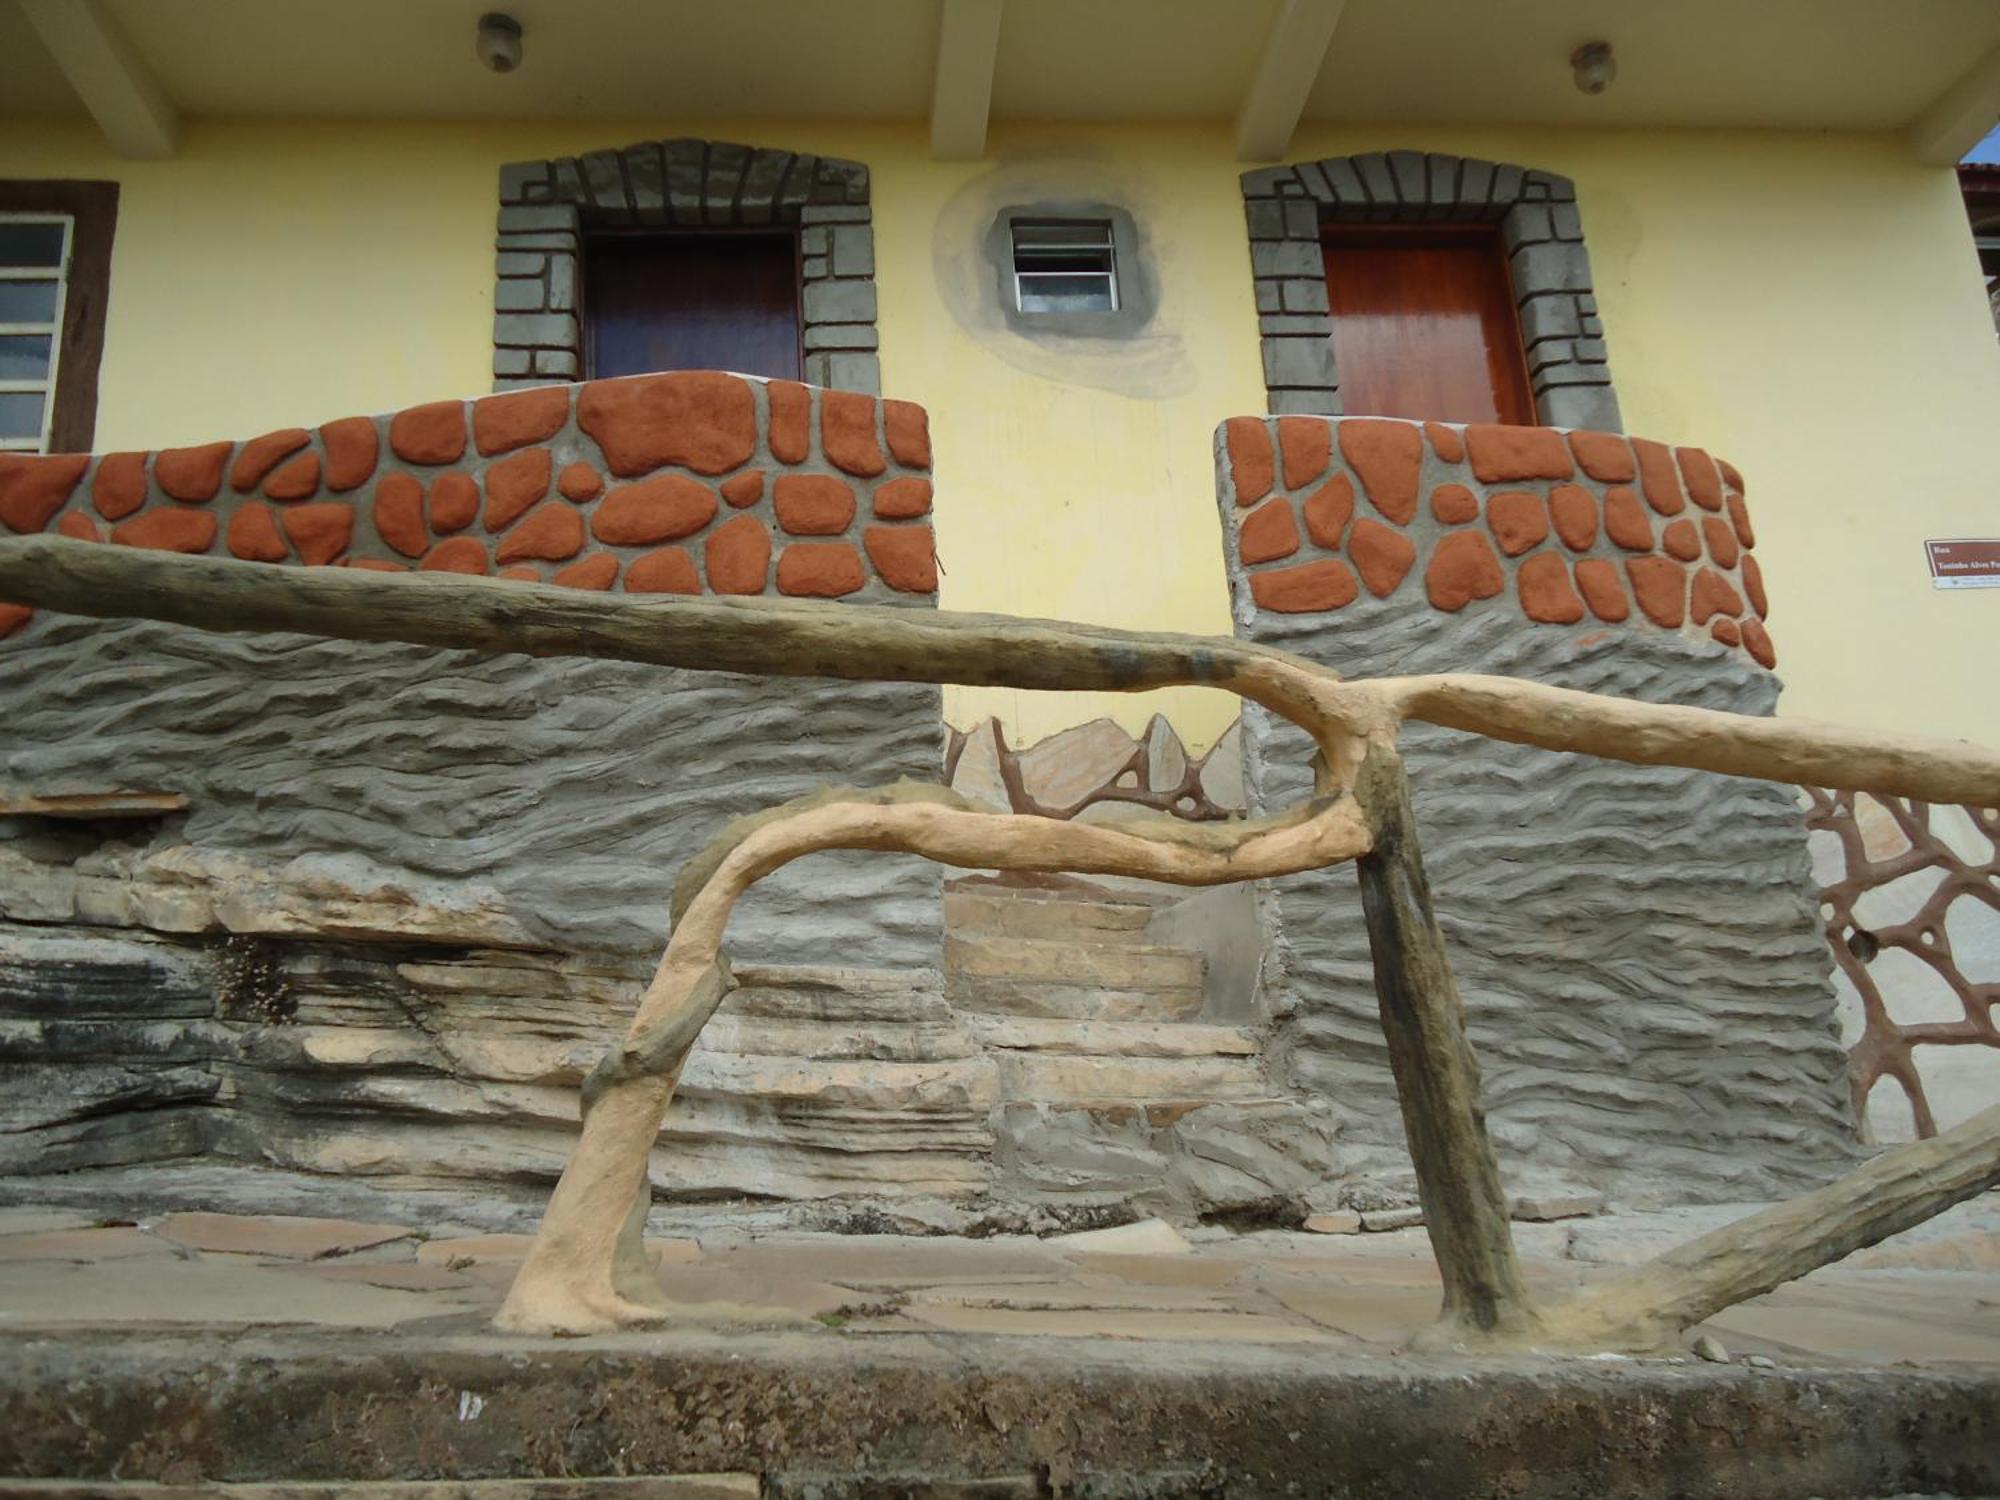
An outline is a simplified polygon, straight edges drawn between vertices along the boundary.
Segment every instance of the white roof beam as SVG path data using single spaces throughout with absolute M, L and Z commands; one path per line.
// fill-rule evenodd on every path
M 1273 22 L 1253 81 L 1235 119 L 1235 145 L 1238 160 L 1267 161 L 1282 157 L 1288 149 L 1339 22 L 1346 0 L 1283 0 Z
M 1995 47 L 1939 97 L 1910 125 L 1909 136 L 1910 147 L 1921 162 L 1939 166 L 1954 165 L 2000 121 L 2000 47 Z
M 122 156 L 133 158 L 163 158 L 173 156 L 180 138 L 180 117 L 144 59 L 99 0 L 18 0 L 18 5 L 113 148 Z
M 943 0 L 930 121 L 932 155 L 939 160 L 972 160 L 984 156 L 1000 30 L 1003 0 Z

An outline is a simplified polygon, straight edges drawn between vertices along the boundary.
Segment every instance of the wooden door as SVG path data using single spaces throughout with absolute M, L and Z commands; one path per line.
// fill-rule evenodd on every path
M 586 341 L 586 375 L 595 378 L 680 369 L 717 369 L 795 380 L 802 375 L 797 238 L 793 234 L 715 231 L 689 234 L 606 234 L 589 236 L 585 243 L 583 300 Z
M 1325 265 L 1342 410 L 1347 414 L 1532 425 L 1536 418 L 1509 275 L 1497 232 L 1489 227 L 1338 226 L 1324 235 Z

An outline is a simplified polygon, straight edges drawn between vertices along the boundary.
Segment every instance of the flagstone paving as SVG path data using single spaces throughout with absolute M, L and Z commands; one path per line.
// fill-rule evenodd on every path
M 1149 1222 L 1054 1238 L 849 1235 L 679 1226 L 648 1241 L 664 1287 L 693 1327 L 793 1326 L 840 1337 L 1028 1337 L 1264 1345 L 1378 1356 L 1399 1350 L 1438 1313 L 1438 1273 L 1421 1229 L 1375 1234 L 1243 1233 Z M 97 1222 L 75 1207 L 0 1207 L 0 1329 L 320 1326 L 371 1329 L 427 1324 L 479 1329 L 499 1304 L 531 1242 L 526 1234 L 430 1234 L 420 1225 L 183 1209 L 135 1221 Z M 1733 1358 L 1783 1365 L 2000 1364 L 2000 1211 L 1977 1207 L 1964 1224 L 1923 1242 L 1887 1245 L 1721 1314 L 1704 1327 Z M 1618 1272 L 1619 1266 L 1711 1226 L 1715 1215 L 1661 1215 L 1592 1219 L 1580 1234 L 1557 1225 L 1520 1225 L 1524 1267 L 1532 1285 L 1550 1292 Z

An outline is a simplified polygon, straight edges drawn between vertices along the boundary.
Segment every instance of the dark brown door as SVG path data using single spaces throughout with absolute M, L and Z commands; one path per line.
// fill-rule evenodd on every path
M 801 378 L 798 250 L 793 235 L 716 232 L 678 235 L 609 234 L 586 239 L 583 300 L 586 330 L 586 374 L 596 378 L 678 369 L 718 369 L 789 379 Z
M 1325 264 L 1342 409 L 1350 414 L 1531 425 L 1536 420 L 1511 287 L 1497 232 L 1489 228 L 1338 227 L 1324 236 Z

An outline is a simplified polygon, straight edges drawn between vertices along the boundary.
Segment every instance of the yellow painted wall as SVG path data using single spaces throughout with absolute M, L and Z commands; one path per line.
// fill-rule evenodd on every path
M 1262 391 L 1237 173 L 1224 129 L 1001 127 L 987 163 L 933 163 L 921 128 L 651 120 L 620 123 L 193 125 L 180 156 L 160 164 L 116 160 L 87 127 L 14 122 L 0 139 L 0 177 L 100 177 L 123 183 L 98 431 L 99 448 L 178 444 L 483 390 L 488 386 L 495 169 L 498 164 L 689 132 L 852 157 L 873 169 L 884 389 L 925 403 L 934 414 L 944 606 L 1218 632 L 1229 628 L 1209 459 L 1210 430 L 1222 416 L 1261 409 Z M 1891 138 L 1797 135 L 1431 129 L 1304 130 L 1291 159 L 1406 146 L 1517 161 L 1575 177 L 1627 429 L 1713 448 L 1746 472 L 1787 688 L 1781 711 L 2000 741 L 1990 653 L 2000 637 L 2000 590 L 1933 593 L 1922 565 L 1924 537 L 2000 534 L 2000 359 L 1950 173 L 1916 167 Z M 984 184 L 1041 180 L 1121 201 L 1154 245 L 1163 295 L 1144 368 L 1030 359 L 954 316 L 944 288 L 963 273 L 958 223 Z M 994 711 L 1018 743 L 1107 710 L 1134 729 L 1163 704 L 1190 740 L 1206 743 L 1234 716 L 1234 700 L 1203 691 L 1118 699 L 953 689 L 946 713 L 957 724 Z

